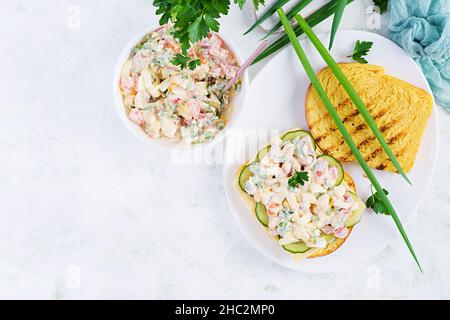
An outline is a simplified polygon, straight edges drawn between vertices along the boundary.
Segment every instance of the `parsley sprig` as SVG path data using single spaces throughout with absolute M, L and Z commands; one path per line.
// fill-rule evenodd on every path
M 173 63 L 183 68 L 187 66 L 191 69 L 195 69 L 200 64 L 199 60 L 190 58 L 187 53 L 191 44 L 195 43 L 206 37 L 211 31 L 218 32 L 220 27 L 219 18 L 229 13 L 230 5 L 231 0 L 154 0 L 153 5 L 157 8 L 156 14 L 161 16 L 159 23 L 162 25 L 172 22 L 175 31 L 173 36 L 181 42 L 182 52 L 174 58 Z M 241 9 L 247 0 L 233 0 Z M 257 8 L 260 4 L 264 4 L 264 0 L 252 0 Z
M 355 61 L 356 61 L 363 64 L 367 64 L 368 62 L 364 57 L 368 55 L 369 51 L 371 50 L 373 46 L 373 42 L 363 41 L 358 40 L 355 45 L 352 55 L 348 56 L 350 57 Z
M 389 210 L 386 206 L 381 196 L 378 192 L 376 192 L 372 194 L 372 196 L 367 199 L 366 204 L 367 207 L 372 209 L 375 213 L 379 214 L 390 215 Z M 383 189 L 384 192 L 386 196 L 390 194 L 389 193 L 386 189 Z
M 177 54 L 172 61 L 172 62 L 174 65 L 178 65 L 183 69 L 187 67 L 189 67 L 189 69 L 194 70 L 201 64 L 201 61 L 198 59 L 193 59 L 189 56 L 179 53 L 181 54 Z
M 373 0 L 374 4 L 380 8 L 380 13 L 382 14 L 387 12 L 388 8 L 388 4 L 389 0 Z
M 298 185 L 304 186 L 305 182 L 306 182 L 309 180 L 309 176 L 308 172 L 302 171 L 304 172 L 298 172 L 296 171 L 292 177 L 288 180 L 288 184 L 291 188 L 295 188 L 299 186 Z

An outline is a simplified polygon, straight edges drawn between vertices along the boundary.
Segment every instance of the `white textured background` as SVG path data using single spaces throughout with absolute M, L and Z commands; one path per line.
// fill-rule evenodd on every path
M 56 299 L 93 298 L 294 298 L 450 298 L 450 191 L 450 115 L 439 109 L 441 154 L 433 184 L 422 207 L 408 225 L 408 231 L 424 266 L 425 274 L 419 274 L 402 241 L 398 239 L 373 259 L 344 273 L 323 275 L 302 274 L 283 269 L 267 260 L 245 241 L 229 214 L 222 184 L 222 166 L 170 166 L 170 154 L 155 152 L 133 137 L 121 123 L 114 110 L 111 91 L 113 70 L 118 55 L 131 36 L 157 23 L 150 0 L 42 0 L 2 1 L 0 8 L 0 89 L 0 298 L 33 298 Z M 234 9 L 222 22 L 222 32 L 230 34 L 245 55 L 255 49 L 259 35 L 241 36 L 250 20 L 238 10 Z M 368 0 L 357 0 L 346 13 L 343 29 L 366 29 Z M 316 30 L 329 30 L 329 22 Z

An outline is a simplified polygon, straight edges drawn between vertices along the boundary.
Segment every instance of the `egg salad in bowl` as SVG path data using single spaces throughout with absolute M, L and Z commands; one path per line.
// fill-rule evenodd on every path
M 169 24 L 148 33 L 129 50 L 125 49 L 126 59 L 120 59 L 115 82 L 116 105 L 120 108 L 119 112 L 129 128 L 142 139 L 153 142 L 158 141 L 167 146 L 189 146 L 209 143 L 221 136 L 224 129 L 233 119 L 243 103 L 245 87 L 248 81 L 247 73 L 228 90 L 224 90 L 226 86 L 237 74 L 240 64 L 236 51 L 231 49 L 231 45 L 216 33 L 211 33 L 205 38 L 192 46 L 188 51 L 188 58 L 192 59 L 185 66 L 178 64 L 176 60 L 183 56 L 180 42 L 173 36 L 174 30 Z

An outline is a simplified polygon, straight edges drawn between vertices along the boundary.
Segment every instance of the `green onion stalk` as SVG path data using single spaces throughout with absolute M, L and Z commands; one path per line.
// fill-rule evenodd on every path
M 332 0 L 320 8 L 306 18 L 307 23 L 312 27 L 314 27 L 335 14 L 336 8 L 340 0 Z M 253 64 L 255 64 L 270 56 L 281 49 L 289 43 L 289 39 L 287 35 L 283 35 L 275 41 L 265 50 L 256 58 Z M 303 35 L 304 33 L 303 29 L 297 25 L 293 29 L 297 37 Z M 354 0 L 348 0 L 347 5 L 351 4 Z
M 380 196 L 388 211 L 396 224 L 398 229 L 402 236 L 413 258 L 422 272 L 422 268 L 400 220 L 392 204 L 386 195 L 383 188 L 376 178 L 372 171 L 366 162 L 364 158 L 343 122 L 333 104 L 327 95 L 325 90 L 318 79 L 315 72 L 308 59 L 300 43 L 297 38 L 297 36 L 290 24 L 282 9 L 279 9 L 277 12 L 284 27 L 287 35 L 297 55 L 320 98 L 337 126 L 345 141 L 350 148 L 356 159 Z M 302 22 L 302 28 L 306 24 L 299 18 L 299 23 Z
M 306 7 L 313 1 L 311 0 L 300 0 L 290 11 L 286 13 L 287 18 L 290 20 L 298 13 Z M 280 20 L 268 33 L 262 40 L 266 39 L 281 28 L 282 24 Z
M 252 31 L 260 25 L 274 14 L 277 10 L 278 9 L 285 5 L 290 0 L 277 0 L 272 6 L 268 8 L 264 14 L 258 19 L 257 20 L 244 34 L 245 35 L 246 35 Z
M 295 18 L 308 37 L 311 41 L 334 74 L 351 99 L 380 144 L 397 170 L 406 181 L 411 184 L 410 180 L 409 180 L 398 161 L 395 155 L 391 149 L 363 101 L 331 55 L 305 20 L 298 13 Z

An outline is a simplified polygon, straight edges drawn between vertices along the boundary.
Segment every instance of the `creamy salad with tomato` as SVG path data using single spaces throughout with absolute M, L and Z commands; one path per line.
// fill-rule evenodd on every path
M 232 98 L 241 86 L 239 82 L 225 93 L 224 89 L 227 84 L 236 74 L 239 68 L 237 61 L 233 54 L 225 45 L 222 39 L 214 33 L 192 46 L 189 51 L 189 58 L 200 61 L 192 71 L 189 67 L 182 68 L 173 64 L 174 57 L 182 52 L 180 44 L 173 36 L 173 30 L 171 26 L 165 26 L 148 34 L 135 48 L 127 61 L 123 65 L 120 82 L 123 100 L 129 119 L 143 130 L 150 138 L 166 138 L 175 143 L 192 144 L 198 144 L 212 140 L 225 126 L 227 115 L 232 107 Z
M 338 162 L 335 166 L 332 157 L 317 155 L 314 143 L 308 135 L 303 137 L 285 141 L 278 139 L 271 145 L 269 150 L 255 162 L 249 166 L 251 175 L 245 184 L 245 191 L 254 198 L 255 202 L 264 205 L 268 218 L 268 228 L 271 234 L 279 239 L 280 245 L 285 246 L 303 241 L 309 248 L 325 248 L 328 243 L 327 238 L 346 238 L 350 232 L 345 223 L 354 211 L 360 210 L 361 203 L 351 191 L 350 187 L 343 181 L 343 170 Z

